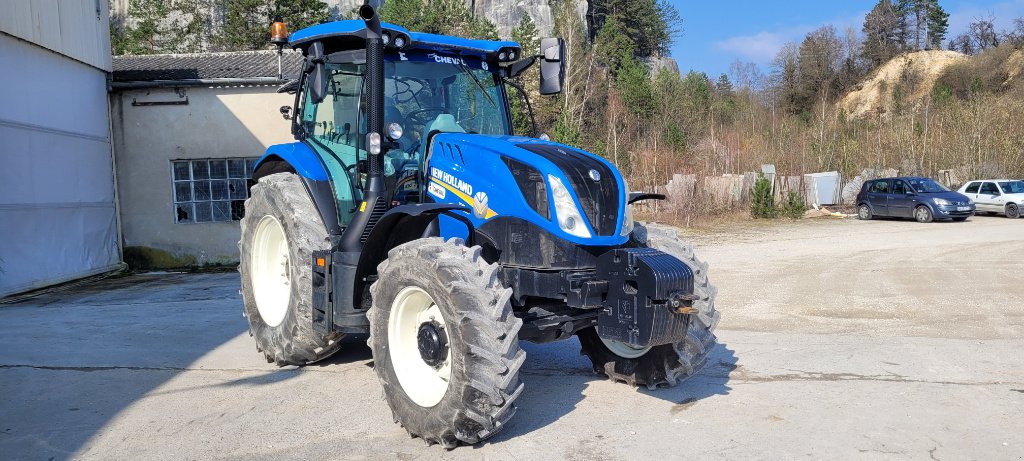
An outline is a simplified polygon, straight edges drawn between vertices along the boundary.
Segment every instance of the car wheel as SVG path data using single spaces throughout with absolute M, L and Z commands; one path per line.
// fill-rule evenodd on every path
M 926 206 L 920 206 L 915 209 L 914 215 L 916 220 L 921 223 L 929 223 L 933 221 L 933 216 L 931 210 Z
M 1020 211 L 1018 205 L 1014 204 L 1007 204 L 1005 212 L 1007 218 L 1015 219 L 1020 217 Z
M 871 220 L 873 217 L 870 206 L 867 204 L 861 204 L 858 209 L 858 218 L 862 220 Z

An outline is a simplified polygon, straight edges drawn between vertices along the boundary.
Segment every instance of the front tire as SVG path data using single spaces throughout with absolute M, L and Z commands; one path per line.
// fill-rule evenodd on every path
M 1006 217 L 1012 219 L 1016 219 L 1020 217 L 1020 211 L 1018 205 L 1014 204 L 1008 204 L 1005 211 Z
M 368 343 L 373 353 L 374 367 L 395 420 L 413 436 L 422 438 L 429 444 L 438 443 L 450 450 L 460 443 L 475 444 L 499 432 L 516 411 L 515 401 L 524 389 L 518 374 L 526 353 L 519 348 L 518 332 L 523 322 L 513 315 L 510 301 L 512 290 L 501 285 L 497 278 L 497 266 L 483 261 L 480 247 L 466 248 L 458 238 L 446 242 L 439 238 L 425 238 L 395 247 L 378 267 L 378 279 L 371 287 L 373 304 L 368 313 L 371 331 Z
M 873 215 L 870 206 L 867 204 L 861 204 L 858 208 L 858 218 L 861 220 L 869 220 L 873 219 Z
M 931 210 L 926 206 L 921 205 L 916 208 L 914 214 L 915 219 L 920 223 L 931 223 L 933 220 L 933 216 Z
M 661 386 L 673 386 L 698 372 L 705 364 L 709 353 L 716 341 L 713 331 L 721 316 L 715 307 L 717 289 L 709 283 L 707 265 L 694 256 L 692 246 L 679 241 L 676 231 L 672 228 L 649 224 L 645 226 L 638 224 L 633 233 L 643 242 L 645 234 L 647 246 L 670 254 L 689 266 L 694 275 L 694 292 L 700 298 L 692 303 L 698 312 L 691 315 L 686 337 L 674 343 L 639 349 L 633 348 L 626 344 L 603 340 L 597 333 L 594 326 L 577 332 L 582 348 L 580 352 L 591 360 L 595 372 L 603 374 L 612 380 L 622 382 L 632 386 L 645 386 L 651 389 Z
M 252 187 L 251 196 L 245 203 L 245 215 L 241 221 L 240 260 L 241 290 L 244 303 L 244 313 L 248 320 L 250 333 L 256 340 L 258 351 L 263 352 L 267 361 L 280 365 L 304 365 L 324 359 L 338 350 L 341 333 L 322 336 L 312 329 L 312 251 L 330 248 L 327 232 L 300 179 L 293 173 L 278 173 L 263 177 Z

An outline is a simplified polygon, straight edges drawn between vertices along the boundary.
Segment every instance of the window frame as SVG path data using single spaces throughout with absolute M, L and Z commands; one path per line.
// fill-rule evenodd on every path
M 171 198 L 171 223 L 184 225 L 195 224 L 226 223 L 239 222 L 244 216 L 244 201 L 250 197 L 253 171 L 260 156 L 247 156 L 243 157 L 232 157 L 178 158 L 168 160 Z M 211 172 L 212 162 L 224 162 L 224 177 L 213 178 Z M 209 204 L 209 220 L 198 220 L 197 204 Z M 214 198 L 214 182 L 223 182 L 225 198 Z M 188 177 L 184 179 L 178 177 L 176 165 L 182 163 L 188 164 Z M 206 198 L 201 199 L 197 197 L 196 183 L 202 183 L 207 186 Z M 241 176 L 233 175 L 230 161 L 242 161 Z M 204 177 L 196 178 L 196 164 L 205 163 L 207 173 Z M 179 200 L 179 186 L 188 184 L 188 200 Z M 187 205 L 188 218 L 184 220 L 179 219 L 180 205 Z M 215 203 L 227 203 L 227 210 L 216 211 Z M 240 181 L 241 191 L 236 191 L 241 195 L 233 194 L 232 186 L 238 186 Z M 216 219 L 226 213 L 227 219 Z

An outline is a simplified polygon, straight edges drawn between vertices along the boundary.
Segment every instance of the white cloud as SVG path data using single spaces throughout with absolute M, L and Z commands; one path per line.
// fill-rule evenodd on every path
M 799 33 L 773 32 L 763 31 L 753 35 L 739 36 L 732 37 L 715 43 L 714 47 L 718 50 L 734 54 L 739 58 L 755 62 L 769 62 L 787 42 L 792 41 L 794 36 L 799 36 Z
M 1024 16 L 1024 0 L 1012 0 L 985 6 L 967 5 L 954 11 L 950 12 L 948 33 L 946 37 L 952 37 L 965 32 L 969 24 L 979 18 L 987 19 L 991 16 L 994 20 L 997 30 L 1010 29 L 1013 25 L 1013 19 Z
M 772 61 L 778 52 L 789 42 L 800 43 L 806 34 L 826 24 L 831 24 L 841 37 L 849 27 L 859 32 L 866 12 L 862 14 L 841 18 L 818 25 L 802 25 L 789 27 L 774 31 L 761 31 L 755 34 L 749 35 L 736 36 L 715 42 L 713 46 L 716 50 L 732 54 L 738 59 L 750 61 L 760 64 L 766 64 Z

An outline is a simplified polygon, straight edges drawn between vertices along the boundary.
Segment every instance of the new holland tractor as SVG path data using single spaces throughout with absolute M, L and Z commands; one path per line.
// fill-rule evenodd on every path
M 543 343 L 576 337 L 596 372 L 632 386 L 673 386 L 705 364 L 719 316 L 706 268 L 672 231 L 634 222 L 631 203 L 665 197 L 630 191 L 618 169 L 600 157 L 566 145 L 513 133 L 509 99 L 516 86 L 508 80 L 539 63 L 541 94 L 560 93 L 565 78 L 564 41 L 544 38 L 540 56 L 523 56 L 519 44 L 507 41 L 484 41 L 414 32 L 380 21 L 374 4 L 360 7 L 359 18 L 316 25 L 279 38 L 305 55 L 301 76 L 280 89 L 295 94 L 294 105 L 280 110 L 290 121 L 296 142 L 271 146 L 257 164 L 241 227 L 240 270 L 244 310 L 259 351 L 277 365 L 306 365 L 334 354 L 344 334 L 367 334 L 375 370 L 394 417 L 412 435 L 447 448 L 480 442 L 501 430 L 514 413 L 523 388 L 519 373 L 526 357 L 519 340 Z

